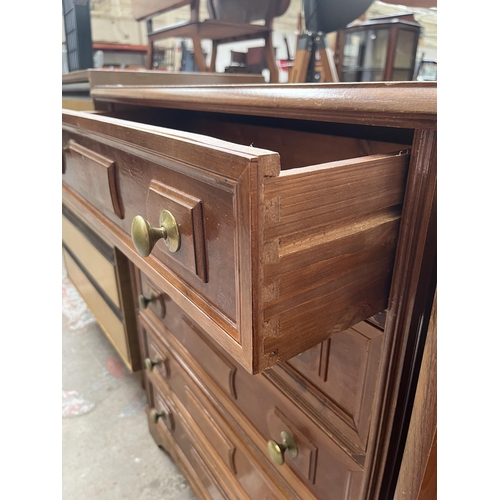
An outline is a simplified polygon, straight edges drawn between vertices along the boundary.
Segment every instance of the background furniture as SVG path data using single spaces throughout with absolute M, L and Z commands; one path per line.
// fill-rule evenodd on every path
M 321 82 L 338 82 L 339 80 L 333 61 L 328 50 L 327 34 L 343 28 L 349 23 L 358 18 L 365 12 L 373 2 L 373 0 L 358 0 L 347 2 L 336 0 L 303 0 L 304 20 L 305 29 L 303 29 L 301 14 L 299 14 L 299 26 L 300 34 L 298 38 L 295 63 L 289 79 L 290 83 L 315 82 L 317 74 L 321 74 Z M 320 64 L 316 61 L 316 52 L 319 56 Z
M 94 67 L 93 58 L 92 38 L 89 0 L 63 0 L 62 5 L 68 69 L 70 71 L 76 71 Z
M 63 205 L 127 256 L 134 270 L 135 307 L 143 362 L 149 428 L 157 444 L 168 450 L 200 498 L 392 500 L 417 384 L 421 356 L 431 318 L 436 284 L 436 83 L 407 82 L 398 84 L 340 84 L 280 86 L 100 87 L 91 91 L 99 114 L 63 110 L 63 165 Z M 114 164 L 113 176 L 105 166 Z
M 420 31 L 420 26 L 415 20 L 412 13 L 371 19 L 361 23 L 349 26 L 337 33 L 335 56 L 340 81 L 347 82 L 386 81 L 410 81 L 414 79 L 416 54 Z
M 98 86 L 107 85 L 172 85 L 241 83 L 261 83 L 265 81 L 263 76 L 254 74 L 234 75 L 213 73 L 173 72 L 138 70 L 116 70 L 88 69 L 73 72 L 62 75 L 62 107 L 67 109 L 80 110 L 93 110 L 94 106 L 91 96 L 91 90 Z
M 63 207 L 62 227 L 63 257 L 68 275 L 89 307 L 101 328 L 129 370 L 135 371 L 142 367 L 134 308 L 134 300 L 131 279 L 132 269 L 129 261 L 119 249 L 115 247 L 94 231 L 74 213 Z M 94 160 L 99 161 L 99 157 L 95 155 Z
M 152 69 L 152 57 L 155 41 L 171 38 L 188 38 L 192 40 L 195 59 L 199 70 L 203 72 L 209 71 L 214 72 L 218 45 L 244 40 L 261 39 L 265 42 L 267 66 L 270 72 L 270 82 L 279 82 L 279 72 L 275 58 L 272 40 L 272 26 L 274 18 L 283 14 L 289 6 L 290 0 L 257 0 L 250 2 L 242 0 L 207 0 L 207 7 L 211 18 L 201 21 L 199 12 L 200 0 L 150 0 L 146 1 L 132 0 L 132 9 L 135 19 L 139 21 L 146 20 L 148 37 L 148 57 L 146 68 Z M 189 22 L 156 29 L 153 28 L 153 19 L 162 13 L 188 5 L 191 9 L 191 18 Z M 201 46 L 201 39 L 208 39 L 212 41 L 212 52 L 210 65 L 207 65 Z M 263 19 L 264 24 L 253 24 Z

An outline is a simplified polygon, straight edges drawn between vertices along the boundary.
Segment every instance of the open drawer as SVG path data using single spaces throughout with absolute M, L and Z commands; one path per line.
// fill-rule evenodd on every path
M 147 269 L 149 277 L 250 373 L 258 373 L 280 361 L 288 360 L 330 336 L 385 309 L 387 305 L 410 153 L 404 144 L 328 136 L 324 147 L 315 147 L 315 133 L 283 131 L 268 135 L 263 128 L 228 124 L 191 121 L 192 127 L 184 131 L 101 115 L 63 110 L 63 199 L 91 224 L 101 231 L 141 269 Z M 266 150 L 236 143 L 251 144 L 254 136 L 266 138 Z M 283 163 L 280 148 L 292 140 L 295 154 L 283 149 Z

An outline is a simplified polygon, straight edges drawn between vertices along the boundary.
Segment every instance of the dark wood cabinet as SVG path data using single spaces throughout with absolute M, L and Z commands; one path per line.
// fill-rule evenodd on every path
M 149 428 L 157 443 L 169 451 L 200 498 L 269 499 L 391 499 L 396 483 L 400 453 L 406 438 L 405 422 L 411 412 L 416 372 L 414 364 L 429 324 L 435 288 L 436 116 L 436 84 L 411 82 L 398 84 L 236 85 L 185 87 L 98 87 L 91 91 L 98 114 L 63 110 L 63 204 L 125 255 L 133 269 L 134 305 L 148 407 Z
M 387 16 L 372 19 L 359 23 L 350 25 L 344 29 L 337 32 L 335 52 L 335 59 L 337 71 L 341 82 L 411 81 L 415 79 L 416 73 L 416 56 L 421 27 L 414 18 L 412 13 L 399 15 Z

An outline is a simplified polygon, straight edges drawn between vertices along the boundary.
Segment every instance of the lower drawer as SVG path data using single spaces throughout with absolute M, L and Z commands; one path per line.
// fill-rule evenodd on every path
M 216 499 L 255 500 L 253 499 L 274 500 L 289 498 L 282 494 L 267 476 L 255 459 L 250 455 L 244 445 L 196 386 L 185 371 L 174 362 L 173 373 L 177 383 L 184 384 L 184 392 L 174 391 L 161 380 L 156 371 L 149 374 L 147 383 L 151 398 L 150 427 L 157 426 L 170 434 L 203 485 L 210 498 Z M 153 428 L 153 435 L 158 431 Z
M 284 390 L 262 375 L 251 376 L 223 358 L 215 357 L 199 336 L 197 342 L 181 343 L 149 314 L 140 312 L 140 326 L 152 375 L 167 384 L 195 421 L 204 423 L 214 416 L 203 418 L 205 408 L 216 406 L 226 422 L 231 422 L 232 431 L 245 436 L 251 443 L 252 453 L 257 456 L 260 464 L 281 486 L 285 484 L 291 490 L 285 498 L 298 498 L 309 497 L 324 500 L 360 500 L 364 471 L 361 460 L 354 456 L 351 450 L 344 449 L 341 442 L 332 439 L 314 418 Z M 229 469 L 232 467 L 231 448 L 226 439 L 213 430 L 210 440 Z M 292 437 L 298 452 L 295 456 L 287 449 L 274 455 L 269 447 L 273 440 L 275 449 L 282 444 L 284 432 Z M 203 397 L 193 397 L 200 390 Z

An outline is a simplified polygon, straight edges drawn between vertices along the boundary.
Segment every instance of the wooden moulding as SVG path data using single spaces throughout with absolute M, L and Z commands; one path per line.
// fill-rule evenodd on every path
M 340 331 L 385 309 L 388 299 L 410 154 L 407 150 L 367 156 L 281 171 L 279 155 L 272 151 L 243 146 L 191 133 L 144 125 L 108 117 L 63 111 L 63 143 L 77 139 L 82 149 L 96 150 L 114 164 L 124 207 L 123 219 L 98 199 L 99 185 L 90 193 L 81 189 L 81 179 L 70 177 L 71 163 L 64 177 L 63 197 L 90 225 L 103 234 L 140 268 L 222 347 L 251 373 L 259 373 L 277 363 L 287 360 Z M 168 207 L 172 210 L 181 207 L 193 225 L 195 253 L 178 262 L 174 253 L 165 260 L 157 248 L 146 260 L 138 255 L 131 241 L 130 226 L 134 215 L 154 216 L 146 209 L 151 186 L 164 186 L 162 193 L 186 193 L 182 200 Z M 213 272 L 215 263 L 228 269 L 223 279 Z M 221 295 L 234 310 L 223 310 L 216 302 Z
M 254 116 L 262 116 L 323 121 L 330 122 L 415 128 L 436 129 L 437 97 L 437 82 L 369 82 L 364 83 L 301 84 L 233 85 L 191 85 L 187 87 L 148 87 L 144 86 L 108 87 L 96 88 L 90 92 L 94 102 L 101 105 L 122 104 L 162 108 L 185 109 Z

